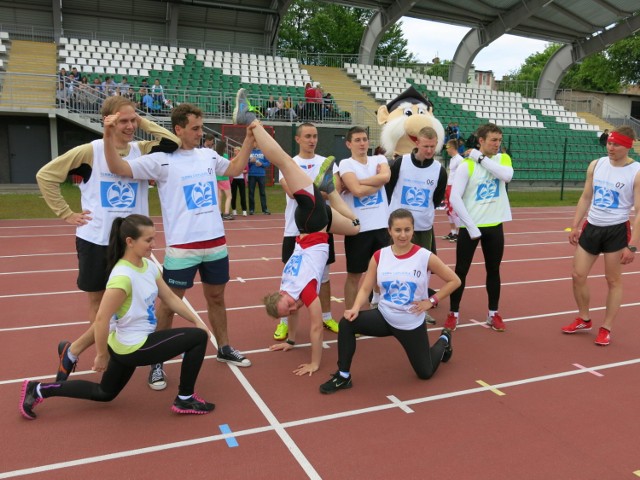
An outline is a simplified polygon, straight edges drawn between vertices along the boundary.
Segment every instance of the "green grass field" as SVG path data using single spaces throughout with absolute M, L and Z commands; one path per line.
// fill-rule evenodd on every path
M 31 194 L 0 194 L 0 219 L 56 218 L 38 193 Z M 564 198 L 561 202 L 559 190 L 553 191 L 528 191 L 512 190 L 508 193 L 512 207 L 576 206 L 581 193 L 578 189 L 565 191 Z M 285 195 L 279 186 L 267 187 L 267 203 L 270 211 L 274 213 L 283 213 L 285 206 Z M 76 186 L 69 184 L 62 184 L 62 194 L 75 212 L 80 210 L 80 192 Z M 161 215 L 158 196 L 156 189 L 150 189 L 150 214 L 156 216 Z M 258 197 L 256 209 L 260 210 Z

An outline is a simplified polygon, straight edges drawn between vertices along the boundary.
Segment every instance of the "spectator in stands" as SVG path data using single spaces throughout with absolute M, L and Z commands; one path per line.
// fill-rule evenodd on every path
M 159 79 L 155 79 L 154 84 L 151 88 L 151 95 L 153 96 L 154 102 L 156 102 L 160 105 L 164 105 L 164 89 L 162 85 L 161 86 L 160 81 Z
M 255 209 L 255 189 L 257 183 L 259 190 L 261 207 L 264 215 L 269 215 L 271 214 L 267 207 L 266 190 L 266 169 L 270 166 L 270 162 L 264 155 L 262 151 L 255 146 L 251 153 L 249 161 L 248 177 L 249 195 L 249 214 L 253 216 Z
M 144 111 L 144 104 L 143 100 L 145 95 L 146 95 L 147 91 L 144 87 L 140 87 L 133 100 L 136 104 L 136 108 Z
M 121 81 L 118 85 L 117 89 L 117 93 L 122 96 L 127 95 L 131 87 L 126 76 L 123 76 Z
M 121 94 L 123 96 L 130 100 L 135 102 L 135 97 L 136 97 L 135 93 L 134 88 L 130 86 L 127 91 Z
M 81 78 L 81 74 L 80 73 L 77 69 L 77 67 L 73 67 L 71 71 L 70 75 L 72 75 L 74 79 L 75 80 L 73 81 L 80 82 Z
M 103 92 L 106 97 L 115 96 L 117 93 L 117 84 L 116 84 L 111 76 L 107 76 L 104 81 L 102 85 L 103 89 Z
M 270 95 L 267 101 L 265 107 L 266 105 L 267 116 L 269 119 L 273 119 L 279 110 L 277 106 L 277 102 L 275 100 L 273 95 Z
M 58 82 L 56 93 L 56 106 L 59 108 L 67 108 L 68 95 L 68 91 L 65 85 L 65 81 L 63 80 Z
M 306 104 L 305 108 L 306 118 L 315 119 L 316 115 L 316 91 L 314 87 L 313 87 L 311 83 L 307 82 L 305 86 L 305 100 Z
M 63 82 L 67 80 L 68 75 L 65 68 L 60 68 L 58 75 L 58 80 Z
M 87 110 L 88 106 L 92 103 L 91 99 L 89 98 L 91 94 L 92 95 L 90 90 L 91 88 L 88 82 L 88 78 L 85 76 L 83 76 L 80 81 L 76 90 L 75 94 L 75 98 L 76 104 L 78 109 L 83 110 Z
M 151 94 L 145 89 L 140 90 L 144 90 L 144 94 L 142 98 L 142 110 L 147 113 L 153 113 L 156 109 L 154 100 Z
M 599 138 L 599 142 L 602 147 L 606 148 L 609 134 L 609 130 L 607 129 L 605 129 L 601 136 Z
M 477 135 L 477 131 L 476 131 L 469 135 L 465 142 L 465 148 L 468 149 L 477 149 L 479 148 L 479 144 Z
M 328 93 L 323 97 L 324 115 L 328 117 L 333 118 L 336 116 L 335 107 L 335 102 L 333 98 L 331 93 Z
M 93 111 L 97 113 L 100 109 L 102 105 L 104 99 L 104 95 L 101 78 L 99 77 L 95 77 L 89 91 L 89 99 L 91 103 L 90 108 Z
M 301 99 L 297 103 L 295 107 L 294 112 L 299 119 L 304 120 L 307 118 L 307 105 L 306 101 Z
M 141 88 L 145 88 L 148 91 L 150 89 L 150 85 L 148 84 L 148 80 L 147 78 L 143 78 L 140 85 Z

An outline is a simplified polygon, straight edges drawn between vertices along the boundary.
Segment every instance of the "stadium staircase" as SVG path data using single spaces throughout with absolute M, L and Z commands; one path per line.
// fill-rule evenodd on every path
M 380 127 L 377 122 L 376 115 L 380 105 L 364 90 L 353 79 L 348 76 L 344 70 L 332 67 L 303 65 L 315 82 L 320 83 L 324 92 L 332 94 L 340 110 L 345 111 L 351 110 L 354 102 L 360 103 L 366 112 L 361 117 L 353 112 L 352 123 L 369 128 L 369 136 L 371 140 L 371 145 L 377 144 L 380 134 Z
M 56 52 L 56 44 L 48 43 L 14 40 L 11 45 L 6 71 L 10 75 L 6 75 L 0 99 L 0 106 L 4 108 L 21 108 L 25 106 L 32 108 L 52 108 L 55 104 L 56 85 L 48 76 L 57 71 Z

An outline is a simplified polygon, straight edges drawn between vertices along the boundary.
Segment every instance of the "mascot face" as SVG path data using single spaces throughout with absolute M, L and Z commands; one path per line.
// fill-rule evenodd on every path
M 439 120 L 434 117 L 432 104 L 414 89 L 410 88 L 388 104 L 380 107 L 377 113 L 378 123 L 383 126 L 381 136 L 380 143 L 387 152 L 392 152 L 396 155 L 402 155 L 410 153 L 416 146 L 418 132 L 425 127 L 432 127 L 437 132 L 438 140 L 436 148 L 436 153 L 440 151 L 443 145 L 445 135 L 444 128 Z

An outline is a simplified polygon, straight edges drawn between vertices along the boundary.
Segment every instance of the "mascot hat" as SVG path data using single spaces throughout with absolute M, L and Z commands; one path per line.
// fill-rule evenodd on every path
M 390 101 L 386 106 L 388 112 L 390 113 L 394 110 L 401 104 L 405 102 L 408 102 L 412 104 L 425 104 L 429 109 L 433 108 L 433 103 L 426 98 L 411 85 L 408 89 L 403 92 L 397 97 Z

